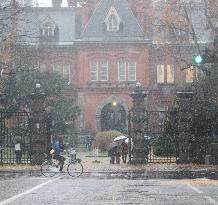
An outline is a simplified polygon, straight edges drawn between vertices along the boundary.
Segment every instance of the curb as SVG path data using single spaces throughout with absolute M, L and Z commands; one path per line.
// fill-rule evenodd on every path
M 81 177 L 86 178 L 91 177 L 95 178 L 108 179 L 120 178 L 121 179 L 190 179 L 203 178 L 214 179 L 218 179 L 218 170 L 214 171 L 206 170 L 181 170 L 169 171 L 165 170 L 165 171 L 116 171 L 85 171 L 81 176 Z M 3 178 L 13 178 L 23 176 L 42 176 L 40 171 L 38 170 L 0 170 L 0 179 Z

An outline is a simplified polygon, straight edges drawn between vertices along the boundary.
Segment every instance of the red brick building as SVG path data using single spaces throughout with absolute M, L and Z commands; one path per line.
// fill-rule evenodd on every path
M 181 71 L 176 58 L 160 48 L 158 44 L 158 35 L 162 32 L 154 29 L 152 25 L 157 11 L 151 1 L 129 0 L 104 0 L 82 1 L 68 0 L 69 8 L 61 8 L 61 0 L 53 0 L 53 7 L 49 8 L 26 8 L 25 13 L 37 26 L 31 28 L 38 38 L 32 43 L 42 48 L 41 57 L 39 64 L 40 70 L 53 70 L 69 80 L 69 84 L 68 95 L 74 95 L 75 87 L 78 104 L 81 109 L 81 115 L 78 121 L 78 129 L 81 133 L 88 134 L 88 132 L 114 129 L 122 131 L 127 131 L 128 112 L 132 105 L 131 99 L 129 95 L 137 81 L 141 83 L 142 87 L 149 92 L 147 103 L 148 110 L 167 110 L 173 103 L 175 90 L 185 83 L 189 83 L 193 81 L 193 70 Z
M 144 88 L 149 88 L 149 47 L 152 43 L 145 35 L 142 28 L 133 14 L 129 5 L 126 1 L 97 1 L 94 13 L 89 7 L 89 3 L 77 13 L 78 17 L 83 23 L 83 19 L 87 19 L 81 26 L 81 34 L 79 39 L 76 43 L 77 57 L 77 64 L 76 69 L 78 69 L 77 74 L 76 84 L 78 88 L 79 104 L 84 104 L 82 120 L 84 128 L 89 128 L 96 130 L 114 129 L 122 131 L 127 131 L 127 120 L 128 112 L 131 107 L 131 99 L 129 95 L 136 82 L 140 82 Z M 85 17 L 86 13 L 91 13 L 90 18 Z

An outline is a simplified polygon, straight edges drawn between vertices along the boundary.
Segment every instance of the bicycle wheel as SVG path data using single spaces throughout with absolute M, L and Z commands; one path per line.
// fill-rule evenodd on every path
M 34 165 L 42 165 L 43 162 L 48 159 L 48 157 L 46 153 L 36 153 L 38 154 L 34 154 L 32 157 L 31 164 Z
M 83 172 L 83 167 L 81 163 L 77 161 L 72 161 L 67 167 L 67 171 L 70 176 L 76 178 L 74 177 L 79 177 Z
M 46 161 L 42 163 L 41 168 L 41 173 L 46 177 L 52 177 L 56 174 L 59 173 L 59 166 L 56 165 L 50 161 Z

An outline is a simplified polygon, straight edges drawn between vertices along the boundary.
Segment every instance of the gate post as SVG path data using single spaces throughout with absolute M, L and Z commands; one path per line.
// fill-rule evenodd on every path
M 134 90 L 130 95 L 132 98 L 133 102 L 133 106 L 130 112 L 129 119 L 129 125 L 128 129 L 130 129 L 130 131 L 129 132 L 132 138 L 133 146 L 132 151 L 130 150 L 132 153 L 133 159 L 131 160 L 130 158 L 130 162 L 134 164 L 141 163 L 146 163 L 147 161 L 148 156 L 148 152 L 145 139 L 144 136 L 146 132 L 146 125 L 145 127 L 146 119 L 145 96 L 146 97 L 147 95 L 142 87 L 140 83 L 136 83 L 136 86 Z
M 31 129 L 31 154 L 34 155 L 38 153 L 46 152 L 47 150 L 48 142 L 47 123 L 47 116 L 44 104 L 45 98 L 45 94 L 42 90 L 40 84 L 36 84 L 35 90 L 34 91 L 31 96 L 32 101 L 31 104 L 30 111 L 31 109 L 30 115 L 31 113 L 31 123 L 30 121 Z M 36 163 L 38 162 L 33 162 Z
M 190 155 L 189 157 L 190 151 L 190 146 L 191 132 L 190 128 L 192 120 L 191 108 L 193 93 L 192 91 L 179 91 L 175 94 L 178 98 L 179 109 L 178 112 L 178 131 L 179 135 L 178 144 L 178 163 L 189 163 L 190 161 Z

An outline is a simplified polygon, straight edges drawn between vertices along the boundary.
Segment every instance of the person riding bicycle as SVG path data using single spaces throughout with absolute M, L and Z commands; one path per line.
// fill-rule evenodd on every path
M 64 162 L 66 159 L 65 157 L 61 156 L 61 152 L 63 151 L 63 143 L 62 145 L 60 137 L 59 139 L 57 138 L 54 142 L 52 146 L 53 150 L 54 150 L 53 157 L 55 159 L 59 161 L 60 168 L 59 171 L 62 172 L 63 168 Z

